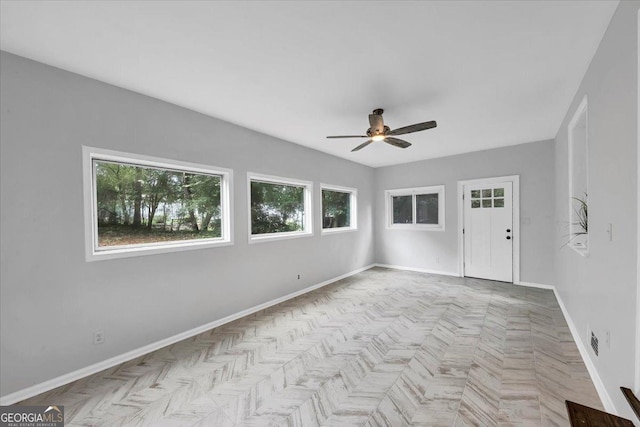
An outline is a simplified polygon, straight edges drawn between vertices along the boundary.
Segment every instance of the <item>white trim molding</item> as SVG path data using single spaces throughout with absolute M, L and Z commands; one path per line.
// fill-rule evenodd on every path
M 286 295 L 241 311 L 192 329 L 155 342 L 94 364 L 10 394 L 0 397 L 0 406 L 7 406 L 21 401 L 101 371 L 128 361 L 212 329 L 286 301 L 374 267 L 375 265 L 371 264 Z
M 520 284 L 520 186 L 519 175 L 506 176 L 485 178 L 457 181 L 457 189 L 458 249 L 458 276 L 464 277 L 464 236 L 463 232 L 464 224 L 464 204 L 463 200 L 464 188 L 467 185 L 484 184 L 491 184 L 501 182 L 512 182 L 512 195 L 513 223 L 512 227 L 513 249 L 513 284 Z
M 86 146 L 82 145 L 85 243 L 85 258 L 87 262 L 179 251 L 233 245 L 233 209 L 231 201 L 231 195 L 233 191 L 233 171 L 229 169 L 188 162 L 180 161 Z M 97 161 L 108 162 L 174 171 L 182 171 L 220 177 L 221 237 L 203 239 L 105 247 L 98 248 L 98 235 L 95 168 L 93 164 Z
M 584 343 L 560 295 L 554 285 L 552 289 L 560 307 L 571 333 L 580 353 L 582 359 L 589 373 L 593 383 L 606 411 L 613 414 L 618 414 L 613 402 L 606 389 L 603 382 L 598 373 L 597 369 L 591 359 Z
M 437 270 L 424 269 L 420 268 L 409 267 L 396 265 L 391 265 L 385 264 L 377 263 L 372 266 L 377 267 L 399 270 L 417 272 L 421 273 L 434 274 L 457 277 L 459 276 L 457 273 Z
M 640 166 L 640 150 L 637 150 L 636 169 L 638 174 L 637 179 L 637 192 L 637 241 L 636 245 L 637 259 L 636 280 L 637 284 L 636 299 L 636 324 L 635 345 L 636 349 L 635 360 L 635 368 L 634 391 L 636 395 L 640 395 Z M 640 88 L 640 9 L 637 16 L 638 42 L 637 46 L 638 48 L 637 88 Z M 637 143 L 636 147 L 640 147 L 640 89 L 637 89 Z
M 555 287 L 552 285 L 542 284 L 531 282 L 520 281 L 519 283 L 513 283 L 516 285 L 526 287 L 534 288 L 551 290 L 555 290 Z

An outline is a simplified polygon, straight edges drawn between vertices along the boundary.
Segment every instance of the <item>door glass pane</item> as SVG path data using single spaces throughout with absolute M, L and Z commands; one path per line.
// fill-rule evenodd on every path
M 480 208 L 481 204 L 480 200 L 472 200 L 471 203 L 471 207 L 474 208 Z
M 495 197 L 504 197 L 504 188 L 495 188 L 493 191 L 494 198 Z
M 492 206 L 492 200 L 490 199 L 486 199 L 482 200 L 482 207 L 485 208 L 491 208 Z
M 500 198 L 501 199 L 494 199 L 494 207 L 498 208 L 499 206 L 500 208 L 504 207 L 504 199 Z
M 471 197 L 474 198 L 480 198 L 480 192 L 481 194 L 480 190 L 471 190 Z
M 438 224 L 438 193 L 432 194 L 416 195 L 416 224 Z
M 412 198 L 411 194 L 406 196 L 392 196 L 393 212 L 393 224 L 413 224 L 413 219 Z
M 492 195 L 492 190 L 490 189 L 483 189 L 482 192 L 482 197 L 486 198 L 490 198 Z

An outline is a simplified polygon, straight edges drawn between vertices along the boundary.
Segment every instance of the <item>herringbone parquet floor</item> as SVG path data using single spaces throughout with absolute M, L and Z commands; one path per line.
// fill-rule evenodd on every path
M 601 409 L 600 402 L 552 291 L 494 282 L 374 268 L 310 293 L 25 401 L 24 404 L 65 404 L 67 425 L 238 426 L 423 426 L 568 425 L 564 400 L 568 399 Z

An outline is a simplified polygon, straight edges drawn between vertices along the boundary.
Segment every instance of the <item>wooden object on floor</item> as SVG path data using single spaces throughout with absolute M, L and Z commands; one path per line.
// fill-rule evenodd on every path
M 622 392 L 625 396 L 629 404 L 632 408 L 636 415 L 640 418 L 640 401 L 635 395 L 631 389 L 625 387 L 621 387 Z
M 630 420 L 592 408 L 566 400 L 566 404 L 569 416 L 569 419 L 572 427 L 634 427 L 634 424 Z

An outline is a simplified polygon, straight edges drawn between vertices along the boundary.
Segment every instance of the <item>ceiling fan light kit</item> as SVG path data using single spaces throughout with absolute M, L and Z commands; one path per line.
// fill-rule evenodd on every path
M 392 130 L 384 124 L 382 115 L 384 111 L 381 107 L 374 110 L 369 116 L 370 128 L 367 130 L 366 135 L 347 135 L 327 136 L 327 138 L 368 138 L 368 140 L 351 150 L 352 152 L 357 151 L 365 147 L 375 141 L 382 141 L 399 148 L 407 148 L 412 144 L 393 136 L 406 134 L 434 128 L 438 125 L 435 121 L 431 121 L 410 125 Z

